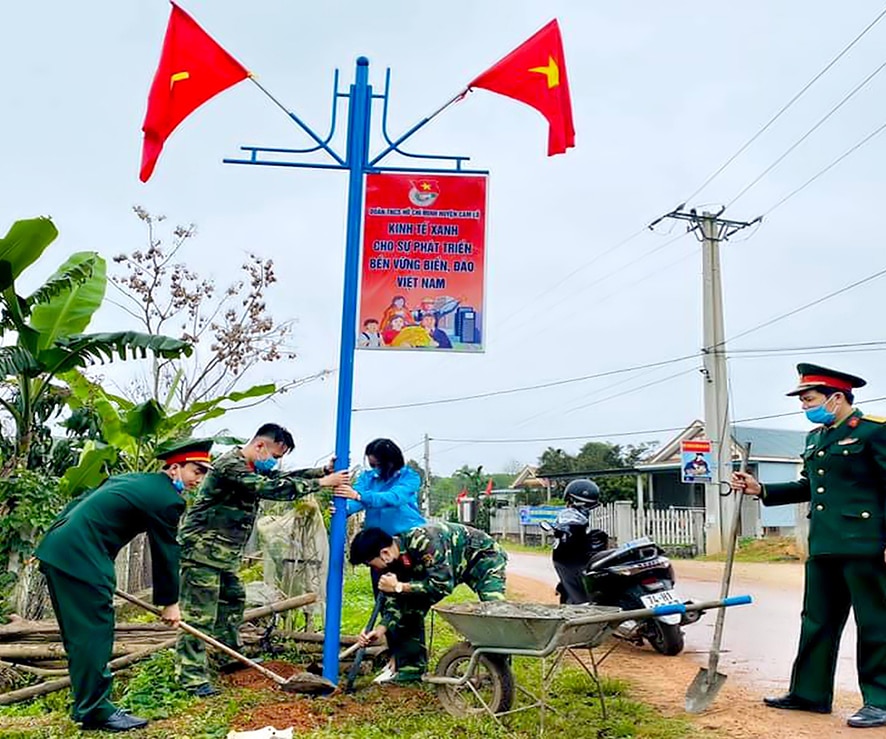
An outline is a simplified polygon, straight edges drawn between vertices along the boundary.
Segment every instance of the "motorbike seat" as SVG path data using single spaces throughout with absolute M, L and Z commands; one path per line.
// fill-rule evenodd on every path
M 611 549 L 607 549 L 593 554 L 586 565 L 587 569 L 593 569 L 596 563 L 612 554 L 617 550 L 613 548 Z

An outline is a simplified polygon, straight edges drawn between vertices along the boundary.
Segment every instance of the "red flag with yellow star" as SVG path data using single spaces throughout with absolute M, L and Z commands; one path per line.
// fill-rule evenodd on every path
M 182 9 L 173 3 L 159 64 L 149 93 L 147 110 L 143 126 L 144 138 L 140 176 L 141 182 L 146 182 L 151 175 L 167 138 L 186 117 L 206 101 L 249 76 L 249 72 L 219 45 Z
M 479 87 L 516 99 L 538 110 L 549 121 L 548 155 L 560 154 L 573 147 L 575 135 L 569 89 L 561 35 L 558 23 L 555 18 L 529 39 L 470 83 L 468 89 Z

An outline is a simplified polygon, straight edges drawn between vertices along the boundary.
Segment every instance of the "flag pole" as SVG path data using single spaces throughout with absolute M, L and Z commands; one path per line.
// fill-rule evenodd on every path
M 248 79 L 266 96 L 306 133 L 316 142 L 318 146 L 330 154 L 340 165 L 345 166 L 345 161 L 334 152 L 328 145 L 328 141 L 325 141 L 318 135 L 296 115 L 292 112 L 266 88 L 260 83 L 252 72 L 248 72 Z M 338 74 L 336 70 L 336 79 Z
M 460 100 L 471 91 L 469 87 L 465 87 L 464 89 L 455 95 L 429 115 L 422 119 L 394 141 L 386 137 L 388 146 L 369 162 L 369 166 L 372 167 L 393 151 L 399 151 L 398 146 L 454 103 Z
M 372 90 L 368 82 L 369 60 L 361 55 L 356 62 L 355 82 L 350 88 L 348 109 L 347 152 L 346 159 L 349 177 L 345 258 L 335 451 L 337 470 L 348 470 L 349 464 L 357 304 L 364 179 L 367 166 Z M 344 556 L 346 533 L 346 499 L 334 496 L 334 509 L 330 529 L 330 549 L 326 591 L 327 601 L 324 629 L 323 676 L 336 685 L 339 678 L 339 657 L 344 570 Z

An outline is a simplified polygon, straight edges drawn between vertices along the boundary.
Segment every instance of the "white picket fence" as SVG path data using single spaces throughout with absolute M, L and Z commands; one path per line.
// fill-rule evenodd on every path
M 661 546 L 678 548 L 692 554 L 704 552 L 704 509 L 678 508 L 637 510 L 628 502 L 615 502 L 592 510 L 591 521 L 593 526 L 607 532 L 613 544 L 618 544 L 647 535 Z M 528 537 L 545 537 L 537 525 L 520 525 L 519 508 L 502 508 L 492 512 L 490 523 L 490 532 L 501 537 L 518 536 L 522 542 Z

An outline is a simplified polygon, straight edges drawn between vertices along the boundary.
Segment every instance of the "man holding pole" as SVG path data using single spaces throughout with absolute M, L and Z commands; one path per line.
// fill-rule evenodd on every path
M 291 501 L 319 491 L 321 487 L 334 487 L 349 482 L 348 471 L 332 472 L 327 468 L 280 472 L 275 469 L 279 460 L 294 448 L 294 440 L 289 431 L 277 424 L 269 423 L 261 426 L 248 444 L 234 449 L 219 457 L 183 521 L 179 538 L 182 545 L 182 611 L 186 622 L 237 650 L 239 644 L 239 629 L 245 605 L 245 592 L 238 576 L 244 550 L 254 525 L 261 499 Z M 206 651 L 203 642 L 186 634 L 180 634 L 176 650 L 176 673 L 181 686 L 200 697 L 208 697 L 217 693 L 209 679 Z
M 787 395 L 798 396 L 808 420 L 819 425 L 807 435 L 800 480 L 793 482 L 761 485 L 750 473 L 733 472 L 732 486 L 746 494 L 759 496 L 765 506 L 810 502 L 809 546 L 799 647 L 794 664 L 789 692 L 783 696 L 763 699 L 766 706 L 830 714 L 837 654 L 841 635 L 851 607 L 855 615 L 858 634 L 857 670 L 864 706 L 847 720 L 849 726 L 859 728 L 886 726 L 886 419 L 863 414 L 853 407 L 853 389 L 866 385 L 862 378 L 804 362 L 798 365 L 799 385 Z

